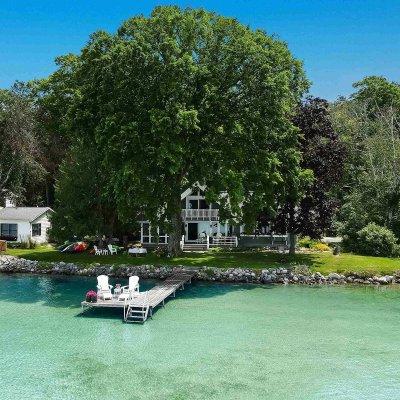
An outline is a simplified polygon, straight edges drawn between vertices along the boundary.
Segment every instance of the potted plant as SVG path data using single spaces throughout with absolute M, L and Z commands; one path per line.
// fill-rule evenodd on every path
M 89 290 L 86 294 L 86 302 L 93 303 L 97 302 L 97 293 L 93 290 Z

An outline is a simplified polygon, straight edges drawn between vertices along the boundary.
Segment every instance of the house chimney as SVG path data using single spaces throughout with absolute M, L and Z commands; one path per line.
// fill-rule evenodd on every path
M 6 208 L 11 207 L 16 207 L 16 206 L 15 202 L 11 199 L 10 198 L 6 198 L 5 201 L 5 206 Z

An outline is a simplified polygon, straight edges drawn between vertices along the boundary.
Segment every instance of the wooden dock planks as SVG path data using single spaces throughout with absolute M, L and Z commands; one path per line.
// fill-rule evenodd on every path
M 152 310 L 159 305 L 164 303 L 167 298 L 172 295 L 180 288 L 184 288 L 185 283 L 190 283 L 195 272 L 180 272 L 173 275 L 149 290 L 149 291 L 140 293 L 133 299 L 128 302 L 120 301 L 116 298 L 109 300 L 99 300 L 95 303 L 90 303 L 85 301 L 81 302 L 82 308 L 124 308 L 124 317 L 125 315 L 125 309 L 128 305 L 131 308 L 141 308 L 146 307 L 150 309 L 150 315 L 152 315 Z

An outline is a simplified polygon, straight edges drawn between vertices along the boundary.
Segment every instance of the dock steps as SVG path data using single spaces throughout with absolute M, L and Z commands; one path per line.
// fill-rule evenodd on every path
M 160 305 L 164 305 L 167 298 L 171 296 L 175 297 L 177 290 L 182 289 L 183 291 L 185 283 L 190 283 L 192 278 L 196 273 L 193 271 L 182 271 L 174 274 L 159 284 L 147 291 L 139 293 L 129 300 L 127 301 L 120 301 L 116 298 L 109 300 L 99 300 L 94 303 L 87 302 L 85 301 L 81 302 L 82 309 L 87 308 L 123 308 L 123 318 L 125 322 L 136 322 L 143 323 L 150 317 L 151 319 L 154 308 Z
M 182 251 L 207 251 L 207 244 L 199 243 L 185 243 L 184 242 Z

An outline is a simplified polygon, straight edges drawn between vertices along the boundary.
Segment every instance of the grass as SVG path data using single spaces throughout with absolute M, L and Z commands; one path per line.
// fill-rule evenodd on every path
M 189 267 L 207 266 L 224 268 L 235 267 L 258 269 L 293 265 L 294 263 L 306 265 L 313 271 L 318 271 L 324 274 L 332 272 L 355 272 L 371 274 L 391 274 L 400 269 L 400 258 L 394 258 L 363 256 L 345 253 L 335 256 L 328 252 L 320 253 L 288 255 L 270 252 L 229 252 L 225 251 L 198 253 L 184 253 L 181 257 L 171 258 L 161 258 L 151 253 L 143 257 L 136 257 L 125 254 L 110 256 L 94 256 L 86 253 L 76 254 L 61 253 L 50 246 L 44 246 L 34 249 L 8 249 L 7 254 L 44 262 L 55 261 L 71 262 L 81 264 L 99 263 L 104 264 L 121 264 L 140 265 L 145 264 L 177 266 L 182 265 Z

